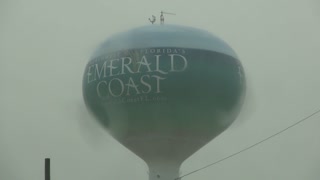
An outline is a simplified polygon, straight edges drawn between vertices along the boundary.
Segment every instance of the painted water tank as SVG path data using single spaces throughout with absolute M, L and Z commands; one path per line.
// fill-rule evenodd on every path
M 83 80 L 83 95 L 86 106 L 96 118 L 110 133 L 114 138 L 141 158 L 148 164 L 150 179 L 172 180 L 179 176 L 179 169 L 182 162 L 222 132 L 236 119 L 243 101 L 245 92 L 245 78 L 243 68 L 236 54 L 228 44 L 212 34 L 206 31 L 190 27 L 174 25 L 150 25 L 129 30 L 110 37 L 94 52 L 85 69 Z

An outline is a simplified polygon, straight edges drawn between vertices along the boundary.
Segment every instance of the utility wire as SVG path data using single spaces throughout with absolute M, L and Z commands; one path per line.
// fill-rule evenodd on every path
M 203 167 L 190 172 L 179 177 L 174 180 L 181 180 L 182 178 L 190 175 L 200 171 L 201 170 L 205 169 L 209 167 L 217 164 L 223 161 L 233 157 L 250 149 L 254 147 L 279 135 L 283 133 L 291 128 L 298 125 L 307 120 L 313 116 L 319 113 L 320 111 L 320 109 L 315 112 L 307 116 L 293 124 L 268 137 L 258 142 L 243 149 L 237 152 L 223 158 L 219 160 L 207 165 Z

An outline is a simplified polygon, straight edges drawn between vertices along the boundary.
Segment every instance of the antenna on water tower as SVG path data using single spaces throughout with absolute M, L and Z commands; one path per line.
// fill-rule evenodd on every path
M 163 14 L 173 15 L 177 15 L 175 13 L 171 13 L 162 11 L 159 13 L 161 13 L 160 18 L 160 24 L 163 25 L 164 23 L 164 15 Z
M 45 180 L 50 180 L 50 158 L 45 158 Z
M 162 11 L 160 13 L 160 24 L 163 25 L 164 23 L 164 14 L 171 15 L 177 15 L 175 13 L 171 13 Z M 150 24 L 154 24 L 156 20 L 156 18 L 153 14 L 152 16 L 152 19 L 149 18 L 149 21 L 152 23 Z

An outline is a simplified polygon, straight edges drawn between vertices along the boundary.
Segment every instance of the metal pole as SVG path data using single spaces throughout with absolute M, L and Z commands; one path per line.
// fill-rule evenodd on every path
M 50 180 L 50 158 L 45 158 L 45 180 Z

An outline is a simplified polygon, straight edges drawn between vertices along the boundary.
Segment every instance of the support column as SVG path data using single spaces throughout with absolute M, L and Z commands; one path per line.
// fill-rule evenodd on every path
M 157 162 L 153 162 L 148 164 L 149 168 L 149 180 L 174 180 L 179 177 L 180 173 L 180 163 L 173 163 Z
M 50 158 L 45 158 L 45 180 L 50 180 Z

